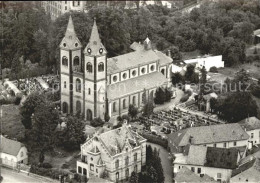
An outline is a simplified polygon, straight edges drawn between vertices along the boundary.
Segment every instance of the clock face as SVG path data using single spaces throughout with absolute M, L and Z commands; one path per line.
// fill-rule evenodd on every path
M 103 48 L 100 48 L 99 51 L 100 54 L 104 53 L 103 52 Z
M 89 48 L 88 47 L 87 51 L 90 55 L 91 52 L 91 49 Z

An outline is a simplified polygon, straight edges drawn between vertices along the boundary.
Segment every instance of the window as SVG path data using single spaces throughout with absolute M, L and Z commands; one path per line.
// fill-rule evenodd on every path
M 234 142 L 233 145 L 236 146 L 237 144 L 237 142 Z
M 225 143 L 224 142 L 223 147 L 225 147 L 226 149 L 227 144 Z
M 138 168 L 136 164 L 134 167 L 134 171 L 137 172 Z
M 64 81 L 64 88 L 66 88 L 66 81 Z
M 134 160 L 136 163 L 137 159 L 137 153 L 135 153 L 134 156 Z
M 119 171 L 118 173 L 117 171 L 116 176 L 117 182 L 119 179 Z
M 198 168 L 197 171 L 198 174 L 202 173 L 201 172 L 201 168 Z
M 161 72 L 164 76 L 165 74 L 165 69 L 162 69 Z
M 84 167 L 83 170 L 83 175 L 87 175 L 87 171 Z
M 96 169 L 96 173 L 98 173 L 98 169 Z
M 154 93 L 153 89 L 150 93 L 150 98 L 153 99 L 154 97 Z
M 146 96 L 145 91 L 142 95 L 142 103 L 145 104 L 146 100 Z
M 195 172 L 195 168 L 193 167 L 191 167 L 191 171 L 194 172 Z
M 98 71 L 100 72 L 104 71 L 104 63 L 102 62 L 98 64 Z
M 78 43 L 75 43 L 75 47 L 78 47 Z
M 143 68 L 141 70 L 142 74 L 144 74 L 146 70 L 147 69 Z
M 62 65 L 67 66 L 68 66 L 68 60 L 66 56 L 63 56 L 62 59 Z
M 125 165 L 128 165 L 129 163 L 129 157 L 127 156 L 125 160 Z
M 92 89 L 88 88 L 88 94 L 91 95 L 91 90 Z
M 132 104 L 135 105 L 136 105 L 136 96 L 133 96 L 132 100 Z
M 126 79 L 127 78 L 127 74 L 125 73 L 122 75 L 123 79 Z
M 80 79 L 76 79 L 76 92 L 82 93 L 81 92 L 81 83 Z
M 75 58 L 74 56 L 74 60 L 73 63 L 74 61 L 74 66 L 78 66 L 79 64 L 79 57 L 77 55 Z
M 24 154 L 22 150 L 20 157 L 23 157 Z
M 127 168 L 125 172 L 126 179 L 130 178 L 129 177 L 129 169 Z
M 151 65 L 150 67 L 150 71 L 154 71 L 154 65 Z
M 90 164 L 90 170 L 93 171 L 94 171 L 94 165 L 92 164 Z
M 117 80 L 117 76 L 113 76 L 113 81 L 116 82 Z
M 78 173 L 82 174 L 82 169 L 79 165 L 78 168 Z
M 92 73 L 92 64 L 89 62 L 88 61 L 86 68 L 86 70 L 90 73 Z
M 123 109 L 126 109 L 126 99 L 123 99 Z
M 217 147 L 216 143 L 215 145 L 214 143 L 214 147 Z
M 115 163 L 116 170 L 118 167 L 119 169 L 119 160 L 117 159 Z
M 81 113 L 81 103 L 82 102 L 78 101 L 76 103 L 76 112 L 79 113 L 77 112 Z
M 251 138 L 254 138 L 254 133 L 251 133 Z
M 180 169 L 181 169 L 180 165 L 179 168 Z
M 116 112 L 116 102 L 114 102 L 113 105 L 113 112 Z
M 217 178 L 221 178 L 222 177 L 221 173 L 217 173 Z
M 133 69 L 132 74 L 133 77 L 136 76 L 136 70 L 134 70 Z
M 66 43 L 63 43 L 63 46 L 66 47 Z

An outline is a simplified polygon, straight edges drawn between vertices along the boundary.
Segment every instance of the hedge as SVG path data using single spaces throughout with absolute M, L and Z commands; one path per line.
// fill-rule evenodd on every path
M 47 177 L 54 179 L 60 180 L 59 179 L 59 175 L 62 175 L 63 173 L 63 172 L 53 169 L 48 169 L 41 167 L 40 167 L 36 165 L 32 165 L 30 169 L 30 172 L 35 174 Z
M 149 134 L 145 133 L 142 133 L 141 136 L 145 138 L 145 140 L 146 138 L 148 142 L 156 144 L 161 146 L 167 149 L 168 147 L 168 141 L 166 139 L 162 139 L 156 135 Z

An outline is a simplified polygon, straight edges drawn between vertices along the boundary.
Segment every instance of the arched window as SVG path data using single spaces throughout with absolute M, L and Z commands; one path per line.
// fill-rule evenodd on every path
M 113 112 L 116 112 L 116 102 L 114 102 L 113 105 Z
M 129 168 L 127 168 L 125 172 L 126 179 L 130 178 L 129 177 Z
M 129 159 L 128 155 L 125 159 L 125 165 L 128 165 L 129 163 Z
M 66 56 L 63 56 L 62 59 L 62 65 L 67 66 L 68 66 L 68 60 Z
M 132 104 L 135 105 L 136 105 L 136 96 L 133 96 L 132 100 Z
M 134 171 L 137 172 L 138 169 L 136 164 L 134 167 Z
M 81 83 L 80 79 L 76 79 L 76 92 L 81 92 Z
M 119 172 L 117 172 L 116 175 L 116 179 L 118 182 L 119 178 Z
M 123 109 L 126 109 L 126 99 L 123 99 Z
M 82 102 L 78 101 L 76 103 L 76 112 L 82 113 L 81 112 L 81 103 Z
M 91 90 L 92 89 L 88 88 L 88 94 L 91 95 Z
M 102 62 L 98 64 L 98 71 L 100 72 L 104 71 L 104 63 Z
M 64 81 L 64 88 L 66 88 L 66 81 Z
M 164 76 L 165 74 L 165 69 L 162 69 L 161 72 Z
M 150 98 L 153 99 L 154 97 L 154 93 L 153 89 L 150 93 Z
M 145 104 L 146 98 L 146 96 L 145 91 L 142 95 L 142 103 Z
M 24 154 L 22 150 L 20 157 L 23 157 Z
M 75 57 L 74 58 L 74 66 L 78 66 L 79 64 L 79 57 L 77 56 Z
M 92 64 L 89 62 L 88 61 L 86 68 L 86 70 L 90 73 L 92 73 L 93 68 L 92 70 Z
M 68 104 L 65 102 L 64 101 L 62 105 L 63 111 L 63 113 L 68 113 Z
M 87 109 L 87 119 L 88 121 L 92 121 L 92 111 L 89 109 Z
M 135 153 L 134 156 L 134 160 L 136 163 L 137 159 L 137 153 Z
M 119 160 L 117 159 L 115 163 L 115 167 L 118 168 L 119 168 Z

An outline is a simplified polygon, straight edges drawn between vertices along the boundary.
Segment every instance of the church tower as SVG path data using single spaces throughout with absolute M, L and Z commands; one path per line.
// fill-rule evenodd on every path
M 82 45 L 76 35 L 73 23 L 72 18 L 70 15 L 65 35 L 60 44 L 60 79 L 61 101 L 61 109 L 63 113 L 72 113 L 81 112 L 83 107 L 83 88 L 82 90 L 83 82 L 83 75 L 81 52 Z
M 94 18 L 94 23 L 92 29 L 90 37 L 89 42 L 84 50 L 84 57 L 85 62 L 84 66 L 85 78 L 85 101 L 86 119 L 91 120 L 94 118 L 99 117 L 103 119 L 106 111 L 106 88 L 107 62 L 107 58 L 106 56 L 107 52 L 101 41 L 95 19 Z

